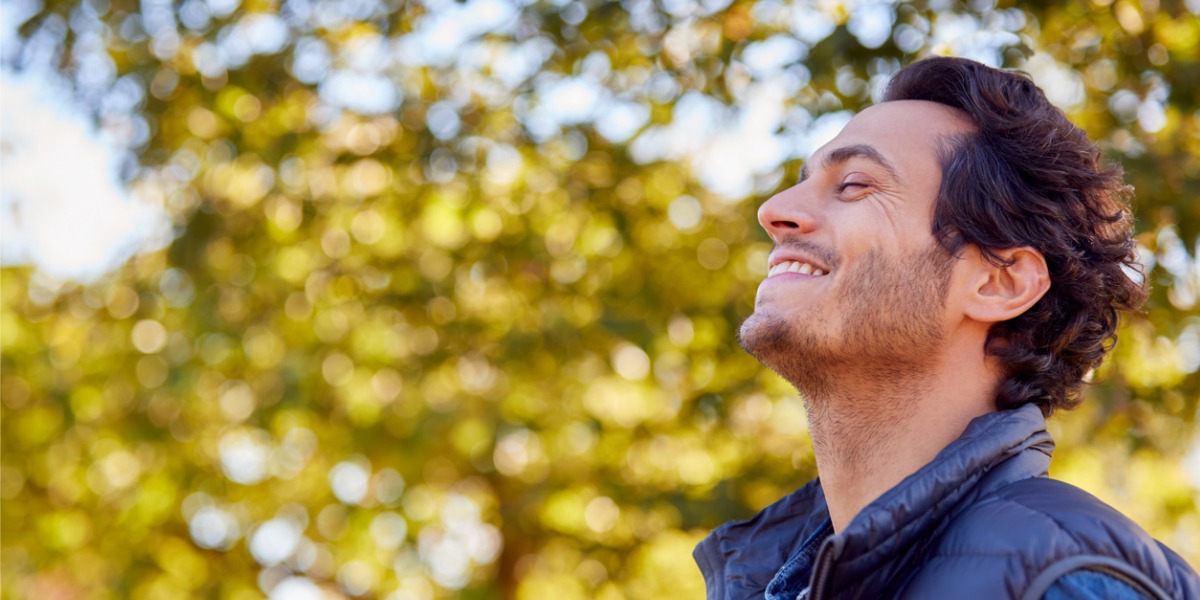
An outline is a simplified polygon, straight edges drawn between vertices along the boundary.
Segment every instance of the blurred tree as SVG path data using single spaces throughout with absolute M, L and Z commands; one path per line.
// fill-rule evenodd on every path
M 68 80 L 104 130 L 129 148 L 131 189 L 170 212 L 178 232 L 168 249 L 139 255 L 117 272 L 87 284 L 54 282 L 27 267 L 6 267 L 2 274 L 3 568 L 4 597 L 297 597 L 632 598 L 701 597 L 703 588 L 689 551 L 711 526 L 749 514 L 814 476 L 801 403 L 792 390 L 735 347 L 733 331 L 751 306 L 770 245 L 753 220 L 758 200 L 791 184 L 804 157 L 876 94 L 896 67 L 927 53 L 951 53 L 1027 70 L 1128 172 L 1137 192 L 1140 239 L 1155 292 L 1147 312 L 1129 323 L 1083 409 L 1052 422 L 1061 444 L 1055 472 L 1103 496 L 1194 561 L 1200 561 L 1196 416 L 1200 394 L 1200 274 L 1195 249 L 1200 229 L 1200 5 L 1173 0 L 1000 4 L 649 0 L 556 2 L 337 0 L 92 0 L 13 4 L 20 41 L 4 60 L 8 70 L 51 69 Z

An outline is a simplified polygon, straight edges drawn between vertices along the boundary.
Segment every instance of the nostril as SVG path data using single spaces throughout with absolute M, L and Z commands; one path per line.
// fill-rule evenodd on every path
M 812 206 L 808 206 L 805 202 L 800 202 L 803 198 L 796 195 L 794 187 L 772 197 L 760 205 L 757 216 L 759 224 L 772 235 L 787 233 L 791 234 L 812 232 L 819 228 L 821 217 Z

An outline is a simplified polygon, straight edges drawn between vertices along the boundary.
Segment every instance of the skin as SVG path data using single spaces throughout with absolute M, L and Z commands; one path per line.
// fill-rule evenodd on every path
M 941 178 L 938 154 L 953 146 L 953 139 L 974 132 L 971 123 L 955 109 L 925 101 L 898 101 L 876 105 L 858 114 L 834 140 L 816 152 L 806 165 L 801 182 L 766 201 L 759 209 L 758 220 L 776 244 L 770 258 L 772 267 L 784 259 L 802 259 L 828 273 L 820 276 L 792 273 L 771 275 L 759 286 L 755 311 L 740 327 L 739 340 L 745 349 L 794 385 L 805 398 L 817 465 L 835 531 L 842 531 L 862 508 L 924 465 L 961 434 L 971 419 L 996 410 L 993 397 L 1002 374 L 983 349 L 990 326 L 1017 316 L 1035 304 L 1050 286 L 1045 260 L 1034 248 L 1013 248 L 1000 254 L 1015 261 L 1009 267 L 994 266 L 970 245 L 957 257 L 948 256 L 932 236 L 932 218 Z

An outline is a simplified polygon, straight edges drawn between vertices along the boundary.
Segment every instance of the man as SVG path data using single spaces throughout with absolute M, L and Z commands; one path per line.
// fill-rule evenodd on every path
M 746 521 L 718 527 L 694 552 L 712 599 L 938 598 L 1200 598 L 1200 580 L 1183 560 L 1120 514 L 1080 489 L 1046 478 L 1053 442 L 1045 429 L 1045 415 L 1076 404 L 1083 381 L 1114 342 L 1119 311 L 1139 309 L 1146 292 L 1124 272 L 1136 265 L 1122 173 L 1101 160 L 1098 149 L 1024 76 L 961 59 L 933 58 L 914 63 L 893 77 L 883 102 L 862 112 L 804 165 L 800 183 L 763 203 L 758 219 L 775 243 L 753 313 L 742 325 L 738 339 L 748 352 L 793 384 L 805 397 L 819 478 Z

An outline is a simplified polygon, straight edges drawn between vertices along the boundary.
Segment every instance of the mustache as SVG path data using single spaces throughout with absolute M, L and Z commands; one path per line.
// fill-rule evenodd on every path
M 837 268 L 839 261 L 837 255 L 830 249 L 826 248 L 808 240 L 789 238 L 775 244 L 773 248 L 789 248 L 813 255 L 821 260 L 830 268 Z

